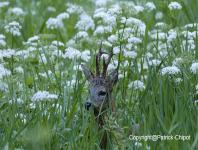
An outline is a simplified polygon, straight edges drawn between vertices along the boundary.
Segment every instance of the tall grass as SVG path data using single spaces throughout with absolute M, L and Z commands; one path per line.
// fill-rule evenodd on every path
M 30 37 L 36 35 L 40 36 L 41 40 L 33 57 L 28 59 L 15 57 L 1 59 L 1 63 L 11 71 L 11 75 L 0 78 L 0 80 L 8 85 L 7 92 L 0 91 L 0 149 L 34 149 L 39 150 L 47 149 L 51 150 L 58 149 L 99 149 L 100 138 L 102 137 L 103 131 L 98 131 L 98 127 L 94 119 L 93 113 L 86 111 L 83 105 L 89 96 L 87 84 L 82 74 L 78 69 L 74 71 L 74 66 L 81 64 L 80 60 L 71 60 L 58 57 L 52 61 L 50 53 L 43 47 L 55 39 L 65 43 L 76 34 L 76 30 L 74 27 L 78 18 L 74 14 L 71 19 L 63 24 L 65 28 L 52 31 L 46 28 L 45 23 L 49 17 L 53 17 L 64 11 L 66 7 L 65 1 L 52 1 L 47 0 L 39 1 L 14 1 L 10 0 L 10 7 L 21 7 L 28 13 L 22 18 L 16 18 L 23 23 L 20 37 L 14 37 L 4 31 L 4 26 L 13 20 L 13 16 L 8 16 L 5 9 L 0 9 L 0 28 L 0 32 L 6 36 L 6 47 L 0 50 L 11 48 L 17 51 L 28 48 L 22 44 Z M 153 13 L 140 13 L 138 17 L 147 24 L 146 32 L 142 42 L 137 48 L 138 55 L 136 59 L 128 59 L 129 64 L 134 65 L 121 68 L 120 72 L 124 75 L 124 78 L 120 79 L 113 92 L 114 97 L 116 104 L 116 115 L 110 113 L 104 129 L 108 131 L 108 149 L 149 149 L 173 149 L 175 150 L 198 149 L 198 113 L 197 104 L 193 101 L 197 98 L 195 86 L 198 82 L 197 75 L 192 74 L 189 70 L 189 66 L 193 60 L 198 58 L 197 48 L 198 38 L 195 39 L 196 47 L 194 52 L 189 52 L 181 49 L 182 39 L 178 38 L 174 44 L 173 48 L 167 50 L 168 54 L 157 67 L 149 66 L 146 71 L 143 67 L 145 60 L 142 59 L 148 51 L 147 47 L 150 41 L 148 33 L 156 23 Z M 179 28 L 189 23 L 196 23 L 198 20 L 197 16 L 198 2 L 195 0 L 179 0 L 183 8 L 178 12 L 172 12 L 167 9 L 167 6 L 170 1 L 158 1 L 154 0 L 156 6 L 164 15 L 164 21 L 172 28 L 178 27 Z M 130 134 L 139 135 L 190 135 L 190 140 L 183 141 L 181 140 L 133 141 L 128 138 Z M 180 84 L 175 82 L 176 76 L 161 76 L 161 69 L 165 66 L 171 65 L 172 61 L 177 57 L 182 57 L 186 61 L 181 68 L 181 74 L 178 76 L 183 80 Z M 45 91 L 45 90 L 58 95 L 58 99 L 49 101 L 42 101 L 31 107 L 31 98 L 38 90 Z M 87 64 L 94 70 L 94 56 L 99 46 L 91 42 L 78 44 L 78 49 L 89 49 L 92 51 L 90 60 Z M 90 1 L 75 0 L 70 2 L 80 5 L 90 14 L 94 11 L 94 4 Z M 128 84 L 134 80 L 142 80 L 146 88 L 142 91 L 133 90 L 128 88 Z M 49 5 L 56 8 L 57 12 L 47 12 L 46 9 Z M 23 73 L 17 73 L 15 68 L 20 65 L 23 69 Z M 157 54 L 159 50 L 157 44 L 152 47 Z M 46 60 L 39 60 L 41 54 L 45 56 Z M 23 103 L 19 104 L 17 101 L 18 97 L 22 99 Z M 41 72 L 46 74 L 45 78 L 40 74 Z M 71 83 L 74 75 L 75 77 L 74 83 Z M 126 44 L 120 39 L 121 45 Z M 124 56 L 120 61 L 124 61 Z M 122 25 L 118 24 L 119 29 Z M 64 51 L 64 47 L 60 50 Z M 137 145 L 141 143 L 141 147 Z M 81 41 L 74 41 L 77 43 Z

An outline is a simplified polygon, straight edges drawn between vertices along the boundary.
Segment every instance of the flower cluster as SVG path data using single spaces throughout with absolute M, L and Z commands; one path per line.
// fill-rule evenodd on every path
M 8 25 L 7 24 L 4 28 L 7 33 L 10 33 L 14 36 L 20 36 L 21 34 L 20 29 L 22 28 L 20 24 L 18 22 L 14 21 L 12 23 L 11 21 Z

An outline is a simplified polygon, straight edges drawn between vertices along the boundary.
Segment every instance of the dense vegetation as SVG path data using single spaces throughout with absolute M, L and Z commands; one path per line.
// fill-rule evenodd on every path
M 103 131 L 99 132 L 92 113 L 85 110 L 84 103 L 89 98 L 88 85 L 82 73 L 80 64 L 85 64 L 95 71 L 95 56 L 101 41 L 103 44 L 102 49 L 107 52 L 112 48 L 114 53 L 113 60 L 109 66 L 108 70 L 115 69 L 120 62 L 119 80 L 113 92 L 116 105 L 116 115 L 109 113 L 105 128 L 108 132 L 108 149 L 171 149 L 175 150 L 198 149 L 198 143 L 198 39 L 198 0 L 178 0 L 177 2 L 152 0 L 148 1 L 138 1 L 88 0 L 60 1 L 46 0 L 39 1 L 12 0 L 0 2 L 0 120 L 0 149 L 22 149 L 27 150 L 52 149 L 99 149 L 99 142 Z M 159 138 L 155 141 L 151 139 L 134 140 L 130 139 L 130 135 L 145 136 L 151 135 L 172 136 L 190 136 L 189 140 L 180 139 L 164 140 Z

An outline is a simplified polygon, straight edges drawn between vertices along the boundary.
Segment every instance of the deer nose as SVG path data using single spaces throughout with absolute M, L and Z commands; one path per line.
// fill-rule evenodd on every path
M 90 103 L 92 102 L 86 102 L 85 105 L 85 109 L 89 111 L 90 108 L 92 104 Z

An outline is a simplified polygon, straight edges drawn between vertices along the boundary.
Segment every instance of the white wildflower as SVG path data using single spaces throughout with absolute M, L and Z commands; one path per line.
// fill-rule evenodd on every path
M 0 58 L 5 58 L 3 57 L 7 58 L 11 58 L 11 57 L 16 55 L 16 53 L 14 49 L 6 49 L 4 50 L 0 50 Z
M 68 19 L 69 18 L 69 14 L 65 12 L 61 13 L 56 17 L 57 19 L 63 21 L 61 20 Z
M 49 18 L 46 23 L 46 25 L 48 29 L 53 29 L 51 30 L 56 29 L 63 28 L 64 24 L 63 24 L 62 20 L 55 18 Z
M 182 78 L 176 78 L 175 81 L 176 84 L 180 84 L 183 80 Z
M 27 42 L 24 42 L 25 45 L 30 46 L 36 47 L 38 44 L 40 37 L 36 35 L 35 36 L 28 38 Z
M 5 37 L 3 34 L 0 34 L 0 48 L 1 46 L 4 47 L 6 46 Z
M 162 75 L 172 75 L 179 74 L 180 73 L 180 69 L 178 67 L 174 66 L 167 66 L 169 67 L 164 67 L 161 71 Z
M 167 34 L 163 32 L 159 32 L 155 30 L 151 30 L 153 31 L 149 32 L 149 35 L 152 39 L 157 40 L 163 40 L 167 39 Z
M 111 43 L 113 43 L 117 41 L 118 39 L 119 38 L 115 35 L 112 35 L 108 37 L 108 41 Z
M 42 63 L 46 64 L 47 63 L 47 59 L 45 54 L 43 52 L 40 56 L 39 54 L 39 62 Z
M 22 28 L 20 24 L 18 22 L 14 21 L 12 23 L 11 21 L 8 25 L 7 24 L 4 28 L 7 33 L 10 33 L 14 36 L 20 36 L 21 34 L 20 29 Z
M 125 50 L 124 53 L 125 58 L 126 57 L 133 58 L 133 59 L 137 57 L 137 53 L 134 51 L 129 51 Z
M 141 91 L 145 89 L 144 83 L 143 82 L 139 80 L 134 80 L 136 81 L 131 81 L 133 82 L 129 83 L 128 88 L 131 88 L 135 90 L 140 90 Z
M 15 104 L 13 103 L 22 104 L 25 102 L 20 98 L 15 99 L 17 100 L 9 100 L 9 104 Z
M 63 57 L 66 58 L 72 59 L 77 58 L 77 59 L 81 56 L 81 52 L 78 50 L 71 47 L 67 47 L 69 48 L 65 49 L 65 53 Z
M 7 76 L 11 75 L 11 71 L 7 69 L 1 64 L 0 65 L 0 79 L 5 76 Z
M 65 46 L 63 45 L 65 44 L 59 41 L 52 41 L 52 43 L 51 44 L 58 47 L 60 46 L 61 47 Z
M 112 44 L 110 42 L 106 41 L 104 41 L 103 44 L 104 45 L 108 47 L 112 47 Z
M 56 8 L 52 6 L 48 6 L 47 9 L 48 12 L 56 12 Z
M 20 66 L 19 66 L 14 69 L 14 70 L 19 73 L 23 73 L 24 71 L 22 67 Z
M 190 70 L 193 74 L 197 74 L 198 72 L 198 63 L 196 61 L 194 64 L 193 62 L 190 68 Z
M 192 39 L 188 39 L 190 40 L 183 40 L 182 42 L 183 46 L 182 49 L 183 47 L 186 51 L 190 51 L 195 49 L 196 48 L 195 41 Z
M 81 65 L 74 65 L 73 68 L 74 71 L 79 71 L 77 70 L 82 71 Z
M 85 13 L 84 13 L 80 15 L 80 18 L 78 22 L 76 23 L 75 28 L 82 31 L 82 30 L 85 31 L 90 30 L 88 29 L 94 30 L 95 26 L 93 19 L 88 15 Z
M 73 47 L 76 43 L 76 41 L 72 38 L 73 39 L 69 39 L 66 44 L 67 47 Z
M 88 33 L 85 31 L 82 31 L 78 32 L 75 36 L 76 39 L 84 39 L 88 38 Z
M 179 66 L 183 63 L 183 59 L 180 57 L 176 58 L 175 58 L 172 63 L 174 67 L 175 66 Z
M 195 87 L 197 93 L 198 95 L 198 83 Z
M 83 50 L 85 51 L 81 52 L 81 59 L 84 61 L 88 62 L 91 58 L 90 54 L 90 50 Z
M 154 59 L 150 61 L 147 63 L 151 66 L 158 66 L 161 62 L 161 61 L 157 59 Z
M 138 44 L 142 42 L 142 40 L 140 38 L 136 37 L 130 37 L 128 40 L 128 42 L 134 44 Z
M 9 91 L 8 90 L 8 86 L 7 83 L 1 82 L 0 80 L 0 91 L 5 92 Z M 0 74 L 1 74 L 1 73 L 0 72 Z
M 83 12 L 83 8 L 80 6 L 72 4 L 68 4 L 67 12 L 70 14 L 81 14 Z
M 168 33 L 167 39 L 167 43 L 168 41 L 169 43 L 176 39 L 177 37 L 177 32 L 174 30 L 170 30 Z
M 106 6 L 106 5 L 108 1 L 109 0 L 95 0 L 95 5 L 98 7 Z
M 136 29 L 136 30 L 140 35 L 144 35 L 145 34 L 146 26 L 144 22 L 139 19 L 131 17 L 127 18 L 123 17 L 121 19 L 121 23 L 128 25 L 126 26 L 131 26 Z
M 49 93 L 48 91 L 39 91 L 37 92 L 33 95 L 31 99 L 33 102 L 42 101 L 50 100 L 54 99 L 58 99 L 58 95 Z
M 161 28 L 162 29 L 167 27 L 168 25 L 166 23 L 162 22 L 157 22 L 155 25 L 156 28 Z
M 114 55 L 115 54 L 119 54 L 120 52 L 120 47 L 116 46 L 118 47 L 114 47 L 113 50 Z
M 97 26 L 94 32 L 94 35 L 96 35 L 105 33 L 105 29 L 104 26 Z
M 172 10 L 178 10 L 182 9 L 182 7 L 180 3 L 176 2 L 171 2 L 168 6 L 169 9 Z
M 135 11 L 137 14 L 144 11 L 144 7 L 139 5 L 135 5 L 135 7 L 134 5 Z
M 155 4 L 152 2 L 147 2 L 145 5 L 146 9 L 150 11 L 157 9 L 156 8 Z
M 155 15 L 155 19 L 157 20 L 161 20 L 163 17 L 163 13 L 161 12 L 157 12 Z
M 185 38 L 186 39 L 191 40 L 196 38 L 197 34 L 196 31 L 192 32 L 188 31 L 184 31 L 181 33 Z
M 11 3 L 7 1 L 3 1 L 5 2 L 0 2 L 0 8 L 6 7 L 7 6 Z
M 22 8 L 16 7 L 11 9 L 8 11 L 11 15 L 12 14 L 18 16 L 23 16 L 25 14 Z

